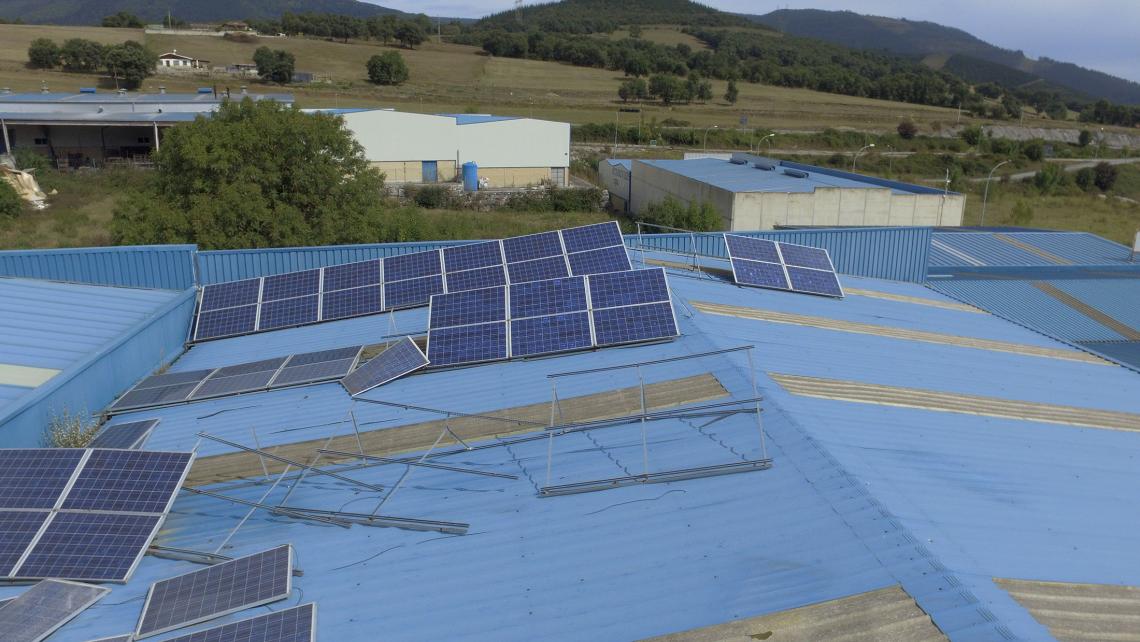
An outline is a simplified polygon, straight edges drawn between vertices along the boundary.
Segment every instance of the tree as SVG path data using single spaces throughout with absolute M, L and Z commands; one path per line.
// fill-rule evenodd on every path
M 918 127 L 911 119 L 905 119 L 898 124 L 897 128 L 897 132 L 900 137 L 905 140 L 910 140 L 914 138 L 918 132 Z
M 689 75 L 684 84 L 684 92 L 686 100 L 710 100 L 712 97 L 711 83 L 702 79 L 701 74 L 694 70 Z
M 1082 129 L 1079 134 L 1078 139 L 1078 145 L 1083 148 L 1088 146 L 1092 140 L 1092 136 L 1090 131 L 1086 129 Z
M 1056 163 L 1048 163 L 1042 169 L 1035 173 L 1033 180 L 1035 186 L 1044 196 L 1053 193 L 1055 189 L 1065 184 L 1066 178 L 1061 168 Z
M 1034 217 L 1034 213 L 1031 207 L 1023 200 L 1018 200 L 1011 213 L 1010 221 L 1013 225 L 1020 226 L 1024 226 L 1031 223 Z
M 1108 192 L 1114 185 L 1118 176 L 1118 168 L 1114 165 L 1102 161 L 1093 168 L 1094 174 L 1094 184 L 1102 191 Z
M 224 102 L 211 118 L 201 118 L 168 131 L 154 156 L 156 168 L 143 187 L 126 195 L 115 212 L 112 226 L 115 238 L 120 243 L 196 243 L 207 249 L 374 242 L 408 236 L 393 230 L 381 203 L 382 176 L 370 166 L 360 146 L 337 115 L 310 113 L 273 101 L 245 100 Z
M 984 132 L 980 126 L 974 125 L 963 129 L 959 135 L 965 143 L 971 146 L 976 146 L 980 144 L 984 137 Z
M 416 45 L 420 44 L 425 41 L 427 37 L 425 32 L 421 26 L 414 22 L 408 21 L 403 21 L 396 29 L 394 34 L 397 41 L 406 48 L 410 49 L 414 49 Z
M 640 25 L 636 24 L 629 25 L 629 37 L 633 39 L 639 39 L 642 34 L 642 29 Z
M 127 41 L 119 45 L 109 46 L 106 50 L 104 59 L 108 72 L 116 82 L 116 88 L 121 80 L 127 88 L 136 88 L 141 84 L 142 80 L 154 73 L 157 62 L 157 55 L 136 41 Z
M 283 50 L 272 50 L 262 45 L 255 52 L 253 58 L 254 62 L 257 66 L 259 76 L 265 80 L 285 84 L 291 81 L 295 66 L 295 58 L 293 54 Z
M 648 76 L 650 67 L 649 62 L 643 55 L 633 55 L 625 62 L 623 70 L 625 74 L 633 77 Z
M 87 39 L 74 38 L 65 41 L 60 51 L 60 56 L 63 68 L 67 71 L 93 73 L 103 66 L 104 46 L 98 43 Z
M 47 38 L 38 38 L 33 40 L 28 49 L 29 65 L 34 68 L 51 69 L 61 64 L 61 51 L 59 46 L 53 41 Z
M 1045 152 L 1044 141 L 1040 139 L 1033 139 L 1035 140 L 1028 141 L 1022 145 L 1022 152 L 1028 160 L 1035 161 L 1039 161 L 1044 158 Z
M 684 86 L 679 79 L 675 76 L 667 74 L 656 74 L 650 78 L 648 85 L 648 90 L 650 95 L 656 97 L 666 104 L 670 104 L 680 99 L 684 93 Z
M 1089 167 L 1085 167 L 1077 171 L 1074 177 L 1074 181 L 1079 188 L 1086 192 L 1091 192 L 1095 184 L 1095 172 L 1093 168 Z
M 635 78 L 624 81 L 620 86 L 618 92 L 619 97 L 624 101 L 645 99 L 648 95 L 648 87 L 644 79 Z
M 398 25 L 398 20 L 394 14 L 387 14 L 379 17 L 373 17 L 368 20 L 368 28 L 370 37 L 380 39 L 385 45 L 395 36 Z
M 22 212 L 24 207 L 23 202 L 16 191 L 7 181 L 0 179 L 0 220 L 7 218 L 14 218 Z
M 729 80 L 727 86 L 726 92 L 724 96 L 725 100 L 731 104 L 735 104 L 738 100 L 739 92 L 735 80 Z
M 126 11 L 120 11 L 118 13 L 104 17 L 101 22 L 102 27 L 123 28 L 143 28 L 145 24 L 135 15 Z
M 399 52 L 395 51 L 388 51 L 381 54 L 372 56 L 367 63 L 367 68 L 369 80 L 374 83 L 384 85 L 399 85 L 409 78 L 408 68 Z

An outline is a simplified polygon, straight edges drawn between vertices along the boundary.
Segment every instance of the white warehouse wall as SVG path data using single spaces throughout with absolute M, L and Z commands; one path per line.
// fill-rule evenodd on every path
M 473 161 L 481 168 L 539 168 L 568 167 L 570 163 L 570 127 L 568 123 L 521 118 L 516 119 L 457 125 L 460 164 Z
M 341 114 L 347 128 L 364 148 L 365 156 L 370 162 L 455 160 L 459 150 L 455 121 L 449 117 L 383 110 L 360 111 Z

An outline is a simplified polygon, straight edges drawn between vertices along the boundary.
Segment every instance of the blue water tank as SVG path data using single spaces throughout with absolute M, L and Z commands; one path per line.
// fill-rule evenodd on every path
M 476 162 L 468 162 L 463 164 L 462 168 L 463 172 L 463 179 L 464 191 L 474 192 L 478 190 L 479 179 L 478 178 L 478 168 Z

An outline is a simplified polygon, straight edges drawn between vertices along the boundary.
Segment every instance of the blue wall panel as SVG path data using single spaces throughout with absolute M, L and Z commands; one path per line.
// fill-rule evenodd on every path
M 111 286 L 183 290 L 194 285 L 194 245 L 168 245 L 61 249 L 55 250 L 32 250 L 0 251 L 0 276 L 21 277 Z
M 463 244 L 467 241 L 443 241 L 439 242 L 424 242 L 352 245 L 247 250 L 202 251 L 197 254 L 201 284 L 206 285 L 259 276 L 269 275 L 417 252 Z

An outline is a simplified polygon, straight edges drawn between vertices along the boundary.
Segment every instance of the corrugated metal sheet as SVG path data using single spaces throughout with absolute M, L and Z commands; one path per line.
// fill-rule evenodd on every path
M 1127 265 L 1130 254 L 1129 248 L 1092 234 L 1080 232 L 1015 232 L 1011 231 L 937 232 L 933 234 L 934 247 L 930 257 L 930 268 L 984 266 L 999 267 L 1053 266 L 1067 262 L 1078 265 L 1094 266 Z
M 1075 297 L 1085 304 L 1140 332 L 1140 277 L 1133 279 L 1056 279 L 1048 281 L 1050 285 Z
M 1049 628 L 1049 632 L 1062 642 L 1090 642 L 1100 640 L 1111 640 L 1119 642 L 1140 642 L 1140 587 L 1031 581 L 998 578 L 994 581 L 1009 593 L 1041 622 Z
M 20 277 L 99 285 L 139 288 L 157 288 L 173 290 L 182 290 L 194 285 L 194 253 L 196 245 L 170 245 L 166 246 L 141 246 L 44 250 L 0 251 L 0 276 Z
M 1140 341 L 1127 341 L 1125 342 L 1080 342 L 1081 346 L 1140 371 Z
M 844 274 L 918 283 L 925 281 L 932 228 L 907 227 L 903 228 L 865 228 L 773 231 L 763 232 L 732 232 L 735 234 L 824 248 L 828 250 L 837 270 Z M 697 253 L 709 256 L 727 258 L 722 235 L 718 234 L 682 234 L 626 235 L 626 243 L 630 248 L 641 247 L 673 253 L 692 254 L 695 240 Z

